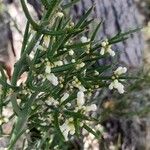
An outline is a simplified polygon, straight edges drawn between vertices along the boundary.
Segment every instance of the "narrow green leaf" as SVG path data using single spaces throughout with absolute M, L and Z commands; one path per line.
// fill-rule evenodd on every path
M 65 105 L 70 102 L 76 98 L 76 93 L 73 94 L 67 99 L 61 103 L 61 107 L 63 105 Z
M 74 123 L 76 135 L 79 137 L 80 133 L 80 123 L 78 118 L 74 118 Z
M 42 3 L 45 8 L 48 9 L 49 5 L 50 5 L 48 1 L 46 0 L 41 0 Z
M 85 128 L 88 132 L 92 133 L 97 139 L 101 138 L 99 136 L 95 131 L 85 124 L 83 126 L 84 130 Z
M 81 0 L 73 0 L 73 1 L 67 4 L 63 5 L 62 4 L 62 9 L 66 9 L 71 7 L 75 4 Z
M 87 28 L 94 20 L 95 19 L 91 19 L 87 21 L 87 19 L 80 27 L 80 29 L 84 29 L 87 30 Z
M 14 112 L 17 114 L 18 117 L 19 115 L 21 112 L 21 111 L 18 105 L 17 100 L 17 95 L 18 94 L 14 93 L 10 96 L 10 101 L 11 101 Z
M 59 72 L 66 71 L 72 68 L 73 66 L 74 68 L 74 64 L 72 62 L 71 64 L 67 64 L 65 65 L 52 68 L 51 71 L 53 73 Z
M 91 37 L 91 41 L 95 41 L 94 40 L 101 26 L 102 22 L 102 20 L 97 26 L 95 29 L 95 30 L 92 35 Z
M 15 123 L 14 129 L 13 129 L 11 137 L 10 142 L 8 149 L 8 150 L 12 150 L 13 149 L 16 142 L 22 134 L 22 133 L 24 130 L 24 128 L 28 119 L 30 111 L 31 111 L 31 107 L 33 103 L 34 102 L 37 95 L 37 93 L 34 93 L 27 101 L 25 105 L 23 110 L 21 111 L 20 112 Z
M 126 36 L 129 35 L 138 31 L 142 29 L 140 28 L 135 28 L 137 29 L 132 29 L 126 32 L 122 33 L 121 31 L 113 37 L 109 39 L 109 43 L 112 44 L 117 43 L 121 41 L 125 40 L 129 37 Z
M 71 49 L 77 48 L 81 48 L 91 43 L 89 42 L 85 42 L 87 43 L 77 43 L 70 45 L 65 45 L 64 48 Z
M 56 7 L 57 9 L 60 4 L 61 0 L 50 0 L 52 1 L 48 1 L 50 2 L 49 5 L 47 12 L 43 19 L 45 20 L 50 19 L 50 18 L 52 14 L 56 9 Z
M 34 21 L 30 15 L 30 14 L 24 0 L 21 0 L 22 7 L 24 12 L 26 16 L 26 17 L 35 30 L 38 30 L 39 29 L 39 25 Z
M 30 24 L 28 20 L 26 26 L 26 28 L 25 29 L 23 41 L 21 51 L 21 55 L 25 50 L 25 48 L 28 41 L 29 35 L 28 37 L 29 33 L 29 28 Z
M 64 112 L 65 114 L 74 118 L 79 118 L 83 120 L 90 120 L 90 118 L 78 112 L 68 111 L 70 110 L 65 110 Z
M 62 141 L 64 141 L 64 137 L 61 131 L 59 126 L 58 113 L 59 112 L 55 111 L 54 116 L 54 126 L 58 135 Z
M 88 17 L 91 13 L 93 9 L 93 5 L 81 18 L 76 25 L 75 28 L 80 28 L 85 22 Z

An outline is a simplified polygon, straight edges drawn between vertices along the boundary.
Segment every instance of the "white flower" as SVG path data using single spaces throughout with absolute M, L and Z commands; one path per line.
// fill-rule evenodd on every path
M 84 105 L 85 101 L 84 92 L 83 91 L 79 91 L 77 94 L 77 103 L 78 107 L 80 107 Z
M 127 72 L 127 68 L 125 67 L 121 67 L 121 66 L 117 68 L 114 72 L 115 75 L 119 75 L 123 74 Z
M 64 100 L 68 99 L 69 95 L 68 93 L 65 93 L 61 99 L 61 102 L 66 101 Z
M 103 55 L 106 53 L 109 53 L 113 58 L 115 56 L 115 52 L 111 49 L 111 44 L 110 46 L 107 38 L 106 40 L 101 43 L 102 48 L 101 49 L 100 54 Z
M 47 74 L 51 73 L 51 66 L 49 65 L 47 65 L 45 70 L 45 74 L 46 72 Z
M 46 122 L 42 122 L 41 124 L 42 126 L 46 126 L 48 124 Z
M 44 43 L 47 48 L 49 46 L 50 38 L 49 36 L 44 36 Z M 41 45 L 41 50 L 45 51 L 47 49 L 44 49 Z
M 74 63 L 77 61 L 74 59 L 72 59 L 71 62 Z
M 57 12 L 56 16 L 62 18 L 64 15 L 62 12 Z
M 68 64 L 69 63 L 65 58 L 63 61 L 64 64 Z
M 102 47 L 100 53 L 102 55 L 106 54 L 105 53 L 105 48 Z
M 85 65 L 85 63 L 83 62 L 79 64 L 77 64 L 76 68 L 77 70 L 84 67 Z
M 95 126 L 96 130 L 99 130 L 102 134 L 104 131 L 104 127 L 100 124 L 99 124 Z
M 70 26 L 72 27 L 76 24 L 74 22 L 70 22 Z
M 71 107 L 71 103 L 67 103 L 66 105 L 67 107 Z
M 79 85 L 78 88 L 79 90 L 84 92 L 87 91 L 83 85 Z
M 97 108 L 96 104 L 92 104 L 92 105 L 86 107 L 86 111 L 88 112 L 92 111 L 96 111 L 97 109 Z
M 95 75 L 99 75 L 99 72 L 97 71 L 94 72 Z
M 117 89 L 120 94 L 122 94 L 126 91 L 124 91 L 124 86 L 120 83 Z
M 102 47 L 106 47 L 109 43 L 108 44 L 108 40 L 106 40 L 102 42 L 101 45 Z
M 71 119 L 66 120 L 63 125 L 60 126 L 60 129 L 64 136 L 66 141 L 68 140 L 68 136 L 69 132 L 71 135 L 75 134 L 75 128 L 73 122 L 73 118 L 69 118 Z
M 46 104 L 50 106 L 51 105 L 57 106 L 59 104 L 57 100 L 56 101 L 53 97 L 49 97 L 45 102 Z
M 58 84 L 58 78 L 52 73 L 48 74 L 47 73 L 46 78 L 55 86 L 59 85 Z
M 113 57 L 115 56 L 115 52 L 110 48 L 108 50 L 107 48 L 107 52 Z
M 72 50 L 71 51 L 70 49 L 69 54 L 71 57 L 74 53 L 74 51 Z
M 110 90 L 115 89 L 117 89 L 120 94 L 124 93 L 124 87 L 116 78 L 109 86 L 109 88 Z
M 62 66 L 63 65 L 63 61 L 58 61 L 53 63 L 55 64 L 53 65 L 58 66 Z
M 80 39 L 82 43 L 85 43 L 90 41 L 90 39 L 86 38 L 88 37 L 82 36 L 81 39 Z

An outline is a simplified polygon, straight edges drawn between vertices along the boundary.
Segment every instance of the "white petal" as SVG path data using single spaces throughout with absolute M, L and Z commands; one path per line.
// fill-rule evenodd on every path
M 117 89 L 119 86 L 119 82 L 116 78 L 113 82 L 114 89 L 115 87 Z
M 109 86 L 109 88 L 111 91 L 114 87 L 113 88 L 113 84 L 112 82 Z
M 55 66 L 62 66 L 63 64 L 63 62 L 61 61 L 56 61 L 58 62 L 54 62 Z
M 74 130 L 70 130 L 70 134 L 73 135 L 75 134 L 75 128 Z
M 101 48 L 100 54 L 103 55 L 105 54 L 105 49 L 103 48 Z
M 123 67 L 123 73 L 126 73 L 127 72 L 127 68 L 125 67 Z
M 85 63 L 83 61 L 80 65 L 81 68 L 85 66 Z
M 82 43 L 84 43 L 89 42 L 88 38 L 84 36 L 82 36 L 81 39 L 80 39 Z
M 113 58 L 115 56 L 115 52 L 112 50 L 110 53 L 110 54 Z
M 69 54 L 71 57 L 74 53 L 74 51 L 72 50 L 71 51 L 70 49 Z
M 84 92 L 87 91 L 83 85 L 81 85 L 77 88 L 79 88 L 79 90 Z
M 106 47 L 107 46 L 107 42 L 105 41 L 104 40 L 101 44 L 102 47 Z
M 55 86 L 59 85 L 58 84 L 58 78 L 52 73 L 46 76 L 49 81 Z
M 69 96 L 68 92 L 67 94 L 66 92 L 61 99 L 61 102 L 65 101 Z
M 114 72 L 116 75 L 120 75 L 127 72 L 127 68 L 125 67 L 121 67 L 121 66 L 117 68 Z
M 68 141 L 68 135 L 69 131 L 67 130 L 66 129 L 63 133 L 63 135 L 66 141 Z
M 97 106 L 95 104 L 91 104 L 93 105 L 87 106 L 86 110 L 87 112 L 92 111 L 96 111 L 97 110 Z
M 60 17 L 61 18 L 65 15 L 61 12 L 57 12 L 56 16 Z
M 83 91 L 79 91 L 77 94 L 77 105 L 79 106 L 83 106 L 85 102 L 84 93 Z
M 61 133 L 62 132 L 63 132 L 68 128 L 65 122 L 64 124 L 60 126 Z
M 50 66 L 46 66 L 45 73 L 49 74 L 50 72 L 51 74 L 51 67 Z
M 124 86 L 120 83 L 119 82 L 118 87 L 117 89 L 120 94 L 123 94 L 124 92 Z
M 118 67 L 114 72 L 116 75 L 120 75 L 121 73 L 122 67 Z

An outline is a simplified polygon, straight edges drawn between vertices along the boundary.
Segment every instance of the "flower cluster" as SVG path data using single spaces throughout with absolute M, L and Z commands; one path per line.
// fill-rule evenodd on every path
M 56 16 L 62 18 L 64 16 L 63 12 L 58 12 L 57 11 Z
M 86 36 L 82 36 L 80 40 L 81 40 L 82 43 L 90 42 L 90 38 L 89 40 Z
M 60 103 L 52 97 L 48 97 L 48 98 L 45 102 L 47 105 L 52 106 L 56 106 Z
M 88 106 L 85 106 L 85 95 L 83 91 L 79 91 L 77 94 L 77 106 L 75 111 L 83 111 L 83 113 L 87 114 L 92 111 L 93 112 L 94 112 L 98 109 L 97 108 L 96 104 L 92 104 Z
M 54 65 L 53 64 L 52 66 L 50 62 L 46 62 L 46 65 L 45 72 L 47 80 L 48 80 L 55 86 L 59 85 L 58 84 L 58 78 L 53 74 L 55 73 L 51 73 L 51 70 Z M 56 65 L 60 65 L 63 63 L 58 62 L 56 63 L 54 64 Z
M 73 76 L 73 80 L 71 84 L 71 88 L 75 87 L 79 89 L 79 90 L 83 92 L 87 91 L 84 86 L 83 86 L 79 80 L 76 76 Z
M 101 130 L 103 132 L 102 126 L 96 126 L 99 122 L 99 118 L 97 114 L 98 107 L 92 97 L 90 97 L 97 89 L 105 87 L 112 78 L 112 82 L 108 85 L 110 90 L 117 89 L 120 93 L 124 93 L 124 87 L 122 83 L 121 75 L 126 73 L 127 69 L 124 67 L 119 67 L 113 72 L 113 76 L 105 76 L 108 70 L 111 70 L 113 66 L 100 66 L 97 62 L 106 57 L 105 53 L 115 57 L 115 53 L 112 49 L 111 46 L 113 39 L 118 40 L 117 38 L 113 38 L 110 43 L 107 39 L 100 44 L 99 41 L 95 41 L 96 37 L 96 32 L 100 26 L 95 28 L 95 32 L 90 33 L 88 37 L 84 36 L 80 37 L 80 35 L 86 35 L 88 27 L 91 21 L 88 20 L 87 17 L 93 9 L 89 9 L 77 23 L 72 22 L 71 18 L 66 16 L 67 11 L 63 10 L 72 5 L 72 2 L 64 5 L 62 5 L 60 0 L 52 0 L 47 3 L 51 6 L 51 9 L 46 9 L 43 13 L 43 18 L 37 23 L 29 13 L 27 10 L 26 4 L 22 1 L 23 8 L 26 10 L 26 15 L 29 25 L 27 23 L 25 36 L 23 42 L 21 58 L 15 65 L 13 76 L 11 83 L 5 83 L 5 75 L 0 82 L 4 85 L 2 89 L 3 99 L 1 104 L 7 105 L 7 102 L 12 104 L 14 114 L 11 116 L 16 120 L 13 126 L 12 135 L 10 141 L 9 149 L 13 149 L 15 143 L 23 133 L 24 129 L 36 129 L 40 138 L 35 140 L 35 149 L 39 149 L 39 145 L 44 149 L 62 149 L 62 145 L 65 143 L 63 139 L 60 143 L 54 140 L 61 138 L 63 133 L 65 140 L 70 140 L 71 135 L 78 133 L 84 129 L 97 137 L 97 132 Z M 12 99 L 8 98 L 6 94 L 10 89 L 15 93 Z M 17 82 L 24 73 L 26 73 L 25 81 L 17 84 Z M 7 119 L 3 117 L 5 115 L 0 115 L 0 125 L 7 121 Z M 101 52 L 98 51 L 101 46 Z M 48 8 L 44 4 L 44 8 Z M 95 142 L 93 135 L 92 138 Z
M 76 69 L 78 70 L 84 67 L 85 65 L 85 63 L 83 62 L 81 63 L 80 63 L 76 65 Z
M 112 77 L 113 80 L 109 86 L 109 88 L 110 90 L 115 89 L 117 89 L 120 94 L 124 93 L 124 86 L 121 82 L 120 83 L 118 79 L 120 75 L 121 75 L 127 72 L 127 68 L 125 67 L 119 67 L 114 71 L 114 75 Z
M 61 132 L 62 132 L 64 137 L 67 142 L 68 140 L 68 135 L 71 134 L 69 135 L 74 135 L 75 133 L 75 129 L 74 125 L 73 118 L 70 118 L 66 120 L 60 127 Z
M 111 49 L 111 45 L 109 43 L 107 38 L 106 40 L 101 43 L 102 48 L 101 49 L 100 54 L 103 55 L 107 53 L 109 53 L 113 58 L 115 56 L 115 52 Z
M 80 40 L 81 40 L 82 43 L 85 43 L 90 42 L 90 38 L 89 40 L 86 36 L 82 36 Z M 89 44 L 87 45 L 86 46 L 86 51 L 85 51 L 88 55 L 90 52 L 90 44 Z

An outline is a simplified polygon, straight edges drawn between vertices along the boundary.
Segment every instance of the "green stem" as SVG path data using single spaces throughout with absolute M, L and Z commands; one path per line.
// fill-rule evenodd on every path
M 30 15 L 30 14 L 24 0 L 21 0 L 22 7 L 26 17 L 35 30 L 38 30 L 39 28 L 38 24 L 34 21 Z
M 19 73 L 23 66 L 24 60 L 25 62 L 26 55 L 29 55 L 35 46 L 39 39 L 41 35 L 42 34 L 36 33 L 35 34 L 32 39 L 30 43 L 28 45 L 26 49 L 23 53 L 20 59 L 15 65 L 15 66 L 12 78 L 12 85 L 15 86 L 19 77 Z
M 35 100 L 37 95 L 38 95 L 38 92 L 35 92 L 27 101 L 24 108 L 20 113 L 16 121 L 14 129 L 11 136 L 10 143 L 8 149 L 8 150 L 12 150 L 13 149 L 15 144 L 20 137 L 24 132 L 25 130 L 25 126 L 27 122 L 29 115 L 31 111 L 31 107 L 33 104 Z
M 24 35 L 23 42 L 21 50 L 21 54 L 23 54 L 24 51 L 27 43 L 28 42 L 29 28 L 30 24 L 28 20 L 27 22 Z

